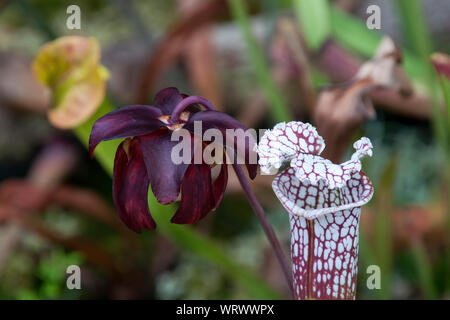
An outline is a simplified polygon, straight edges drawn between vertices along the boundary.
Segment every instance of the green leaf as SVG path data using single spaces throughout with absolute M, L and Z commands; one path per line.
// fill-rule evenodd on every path
M 291 120 L 291 116 L 283 97 L 274 83 L 261 50 L 251 31 L 251 29 L 244 0 L 229 0 L 230 9 L 233 17 L 236 21 L 241 29 L 246 43 L 248 55 L 253 68 L 260 84 L 268 101 L 270 110 L 276 122 L 288 121 Z
M 426 298 L 432 300 L 438 299 L 438 296 L 436 288 L 434 284 L 432 268 L 428 255 L 424 246 L 421 242 L 418 242 L 413 245 L 412 250 L 414 261 L 415 261 L 416 271 L 418 275 L 418 279 L 423 291 Z
M 442 89 L 445 104 L 446 108 L 442 112 L 439 110 L 435 110 L 439 113 L 435 116 L 440 118 L 435 120 L 440 121 L 440 128 L 442 132 L 443 130 L 442 145 L 447 155 L 450 159 L 450 147 L 448 143 L 450 140 L 450 81 L 446 77 L 442 75 L 438 75 L 439 82 Z M 446 114 L 446 118 L 443 114 L 442 113 Z
M 402 27 L 405 35 L 414 52 L 419 56 L 426 60 L 432 51 L 432 46 L 428 29 L 423 13 L 423 8 L 420 0 L 397 0 L 396 3 L 400 13 L 403 22 Z
M 446 107 L 447 119 L 447 134 L 449 134 L 450 119 L 450 82 L 447 78 L 443 76 L 439 76 L 440 83 L 443 91 L 444 99 Z
M 440 137 L 440 141 L 442 146 L 445 151 L 446 156 L 450 158 L 450 147 L 448 141 L 450 141 L 450 86 L 448 68 L 450 64 L 450 58 L 448 55 L 441 53 L 436 53 L 431 55 L 430 59 L 435 69 L 435 73 L 439 81 L 445 106 L 445 107 L 442 111 L 439 104 L 441 102 L 439 98 L 441 98 L 438 92 L 436 92 L 437 97 L 435 101 L 436 106 L 433 109 L 435 128 Z
M 174 207 L 164 206 L 158 203 L 151 192 L 149 192 L 149 201 L 153 217 L 158 225 L 158 230 L 174 242 L 177 246 L 190 252 L 210 262 L 220 268 L 223 272 L 246 288 L 249 294 L 256 299 L 278 299 L 279 297 L 272 289 L 268 288 L 256 274 L 250 270 L 242 266 L 236 264 L 230 257 L 225 254 L 223 249 L 218 244 L 202 235 L 198 234 L 195 230 L 190 227 L 173 224 L 169 221 L 174 211 Z
M 429 62 L 429 57 L 433 49 L 430 33 L 423 12 L 422 2 L 419 0 L 397 0 L 396 3 L 399 10 L 401 20 L 404 33 L 413 51 L 422 61 L 426 62 L 426 68 L 422 77 L 429 95 L 432 101 L 432 122 L 435 135 L 447 155 L 448 153 L 448 146 L 449 142 L 448 129 L 448 124 L 445 116 L 442 116 L 441 103 L 437 89 L 437 80 L 435 75 Z
M 305 37 L 306 42 L 311 50 L 318 50 L 327 39 L 331 37 L 332 33 L 330 19 L 329 5 L 328 0 L 293 0 L 293 4 L 297 17 L 299 21 L 302 33 Z
M 95 151 L 95 156 L 107 173 L 108 172 L 111 176 L 113 171 L 114 158 L 117 148 L 121 141 L 119 140 L 112 140 L 110 141 L 105 141 L 98 145 Z M 105 114 L 114 110 L 111 105 L 107 99 L 105 99 L 97 110 L 95 114 L 87 121 L 74 129 L 74 132 L 87 149 L 89 145 L 89 139 L 92 127 L 96 120 Z
M 394 256 L 391 215 L 388 213 L 393 212 L 393 208 L 392 197 L 397 160 L 394 156 L 386 167 L 382 175 L 376 196 L 376 211 L 374 237 L 374 251 L 382 273 L 381 282 L 381 289 L 379 292 L 381 299 L 389 299 L 391 287 L 393 258 Z

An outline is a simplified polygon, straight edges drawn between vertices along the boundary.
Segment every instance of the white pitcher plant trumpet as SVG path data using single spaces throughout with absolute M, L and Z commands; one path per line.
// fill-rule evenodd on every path
M 364 137 L 354 143 L 355 152 L 350 160 L 339 165 L 319 156 L 325 147 L 325 142 L 312 125 L 299 122 L 278 123 L 272 130 L 266 131 L 257 147 L 260 168 L 263 173 L 273 173 L 282 167 L 284 163 L 289 162 L 289 167 L 278 173 L 272 184 L 274 192 L 290 215 L 291 237 L 291 251 L 294 295 L 296 299 L 354 299 L 356 290 L 359 220 L 362 206 L 370 200 L 373 194 L 373 187 L 369 179 L 361 170 L 361 157 L 372 156 L 372 145 L 369 139 Z

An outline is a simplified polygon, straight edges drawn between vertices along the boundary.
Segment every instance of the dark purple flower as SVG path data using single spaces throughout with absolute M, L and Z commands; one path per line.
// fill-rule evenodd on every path
M 139 233 L 141 228 L 154 229 L 156 225 L 150 214 L 147 202 L 149 184 L 158 202 L 168 204 L 176 201 L 181 191 L 181 204 L 170 222 L 181 224 L 189 224 L 198 221 L 220 204 L 226 187 L 228 174 L 226 161 L 216 165 L 221 166 L 219 176 L 213 181 L 211 172 L 212 166 L 203 161 L 199 164 L 187 163 L 175 164 L 171 159 L 172 148 L 180 142 L 171 140 L 172 132 L 182 128 L 188 130 L 192 144 L 202 138 L 194 135 L 194 121 L 202 121 L 202 135 L 209 128 L 218 129 L 225 136 L 226 129 L 246 129 L 241 123 L 224 113 L 216 111 L 209 101 L 201 97 L 181 95 L 176 88 L 167 88 L 156 94 L 154 106 L 140 105 L 127 106 L 107 114 L 96 121 L 92 129 L 89 145 L 91 157 L 95 148 L 101 141 L 126 138 L 119 146 L 115 156 L 113 182 L 113 192 L 114 202 L 120 217 L 127 226 Z M 257 165 L 246 162 L 248 172 L 252 180 L 256 175 Z M 244 149 L 247 160 L 255 142 L 247 140 Z M 225 140 L 221 145 L 227 150 L 238 154 L 236 140 L 232 146 L 226 144 Z M 202 151 L 210 142 L 201 141 Z M 193 150 L 188 157 L 193 158 Z

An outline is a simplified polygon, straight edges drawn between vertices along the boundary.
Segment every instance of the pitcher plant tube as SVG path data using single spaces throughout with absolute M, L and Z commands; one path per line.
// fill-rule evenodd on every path
M 373 188 L 369 179 L 361 170 L 360 158 L 372 155 L 372 145 L 369 139 L 364 137 L 354 143 L 355 152 L 349 161 L 339 165 L 321 157 L 320 154 L 325 147 L 324 141 L 313 126 L 300 122 L 291 122 L 277 124 L 273 130 L 266 131 L 258 146 L 260 170 L 266 173 L 273 173 L 288 161 L 290 166 L 276 176 L 272 184 L 274 192 L 290 215 L 291 239 L 291 251 L 294 295 L 295 299 L 354 299 L 356 290 L 358 251 L 358 230 L 361 207 L 369 201 L 373 194 Z

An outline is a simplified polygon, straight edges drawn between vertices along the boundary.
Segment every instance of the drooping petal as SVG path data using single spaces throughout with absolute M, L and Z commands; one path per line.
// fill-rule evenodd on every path
M 335 164 L 328 160 L 318 156 L 306 154 L 299 154 L 296 158 L 291 161 L 291 167 L 295 169 L 295 175 L 300 181 L 309 180 L 314 186 L 320 181 L 324 181 L 325 185 L 330 189 L 339 188 L 345 185 L 346 181 L 350 179 L 355 172 L 359 172 L 361 169 L 361 163 L 360 159 L 365 156 L 372 156 L 372 145 L 369 139 L 364 137 L 357 141 L 353 145 L 356 150 L 349 161 L 340 164 Z
M 194 134 L 203 136 L 204 132 L 209 129 L 217 129 L 222 133 L 223 141 L 215 141 L 227 148 L 227 153 L 231 154 L 233 160 L 234 156 L 237 156 L 239 161 L 243 162 L 246 166 L 251 179 L 255 179 L 257 172 L 257 155 L 255 150 L 256 142 L 255 138 L 245 126 L 232 117 L 222 112 L 209 110 L 205 111 L 199 112 L 191 116 L 183 127 Z M 201 123 L 198 131 L 195 124 L 197 121 Z M 232 129 L 227 132 L 227 129 Z
M 217 208 L 221 202 L 227 185 L 228 179 L 228 171 L 227 164 L 225 163 L 221 165 L 219 176 L 214 180 L 212 187 L 213 194 L 215 203 L 213 208 L 212 210 L 218 209 Z
M 365 174 L 361 172 L 354 173 L 351 179 L 347 181 L 345 186 L 340 189 L 329 189 L 323 180 L 319 181 L 318 185 L 312 185 L 308 180 L 302 181 L 298 180 L 292 167 L 277 175 L 273 183 L 273 189 L 285 208 L 290 214 L 291 236 L 291 252 L 293 268 L 294 292 L 295 299 L 355 299 L 358 253 L 358 230 L 361 207 L 370 200 L 373 194 L 372 184 Z
M 177 88 L 173 87 L 163 89 L 156 94 L 154 104 L 155 102 L 155 106 L 159 108 L 164 115 L 170 115 L 176 106 L 183 98 L 183 97 L 180 93 Z
M 283 162 L 291 160 L 300 154 L 306 154 L 319 155 L 325 147 L 324 141 L 313 126 L 307 123 L 293 121 L 287 123 L 283 122 L 278 124 L 271 130 L 266 131 L 258 144 L 259 164 L 262 172 L 269 174 L 275 173 L 282 166 Z
M 136 136 L 148 134 L 165 125 L 157 118 L 161 116 L 161 112 L 157 107 L 142 105 L 134 105 L 121 108 L 115 111 L 111 112 L 100 118 L 94 123 L 90 137 L 89 145 L 90 155 L 92 156 L 96 146 L 102 141 Z
M 180 186 L 189 163 L 185 163 L 175 164 L 172 160 L 172 148 L 180 142 L 171 140 L 172 131 L 166 129 L 162 129 L 147 135 L 139 136 L 138 139 L 142 152 L 148 175 L 150 180 L 150 184 L 153 192 L 158 201 L 163 204 L 168 204 L 173 202 L 178 198 L 180 191 Z
M 215 206 L 215 201 L 212 189 L 211 176 L 211 169 L 209 165 L 205 164 L 191 164 L 186 171 L 182 184 L 181 191 L 181 204 L 177 211 L 171 220 L 172 223 L 183 224 L 190 224 L 198 221 L 207 215 Z
M 138 233 L 140 233 L 142 228 L 151 229 L 156 229 L 156 224 L 150 214 L 148 206 L 148 198 L 147 198 L 149 182 L 142 156 L 137 141 L 134 139 L 131 140 L 127 139 L 119 145 L 116 154 L 114 163 L 113 186 L 113 199 L 120 218 L 128 227 Z

